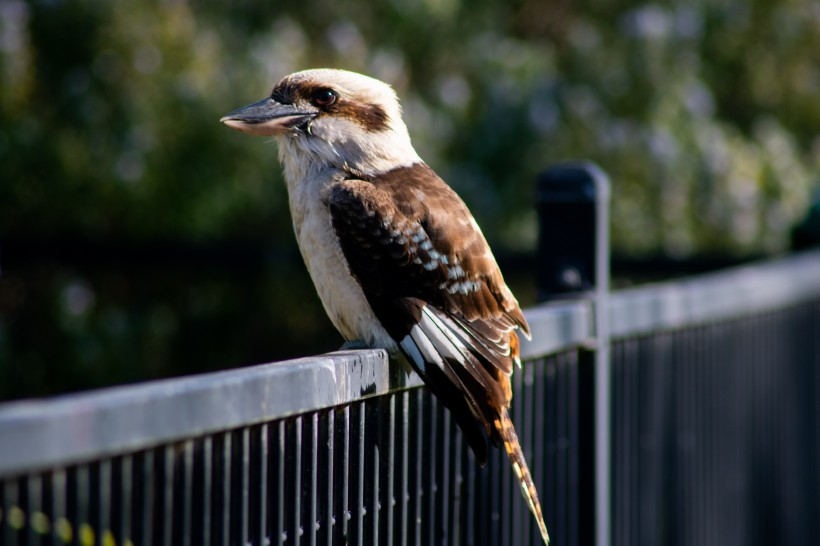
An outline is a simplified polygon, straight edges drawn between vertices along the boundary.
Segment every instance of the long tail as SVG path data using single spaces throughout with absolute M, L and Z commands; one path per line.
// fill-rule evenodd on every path
M 512 422 L 506 408 L 502 408 L 498 419 L 494 421 L 494 425 L 502 439 L 504 448 L 512 465 L 519 482 L 522 493 L 527 502 L 532 513 L 536 519 L 545 545 L 549 545 L 549 537 L 542 513 L 536 489 Z

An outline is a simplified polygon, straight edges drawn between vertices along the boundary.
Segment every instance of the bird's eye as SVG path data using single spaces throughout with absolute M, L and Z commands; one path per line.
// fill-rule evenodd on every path
M 338 96 L 333 90 L 329 89 L 322 89 L 317 91 L 313 94 L 312 101 L 313 104 L 318 107 L 326 107 L 331 105 L 335 103 L 338 97 Z

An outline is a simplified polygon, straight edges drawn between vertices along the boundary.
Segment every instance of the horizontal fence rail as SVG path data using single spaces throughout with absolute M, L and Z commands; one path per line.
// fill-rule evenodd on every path
M 478 467 L 449 413 L 421 386 L 417 377 L 391 366 L 382 350 L 337 353 L 250 368 L 66 396 L 0 405 L 0 544 L 101 544 L 105 545 L 388 544 L 537 545 L 539 535 L 501 451 L 495 451 L 486 468 Z M 607 321 L 612 335 L 612 432 L 613 540 L 615 544 L 763 544 L 803 544 L 806 537 L 816 537 L 820 473 L 816 440 L 820 418 L 816 397 L 820 356 L 820 252 L 814 252 L 680 281 L 612 293 Z M 527 310 L 534 341 L 523 344 L 524 366 L 514 374 L 513 418 L 538 488 L 554 545 L 591 544 L 594 538 L 594 308 L 583 300 Z
M 638 287 L 614 293 L 609 302 L 610 335 L 613 339 L 637 336 L 748 316 L 793 306 L 814 298 L 820 293 L 820 251 L 815 250 L 794 255 L 787 258 L 760 262 L 681 280 Z

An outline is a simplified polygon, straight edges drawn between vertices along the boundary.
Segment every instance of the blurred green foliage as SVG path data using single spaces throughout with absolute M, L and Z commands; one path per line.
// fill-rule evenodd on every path
M 183 241 L 258 241 L 296 256 L 275 146 L 225 129 L 216 122 L 227 111 L 265 96 L 276 78 L 306 67 L 333 66 L 367 73 L 392 83 L 402 97 L 407 122 L 419 153 L 465 198 L 494 244 L 507 249 L 532 249 L 536 232 L 532 181 L 536 173 L 555 161 L 582 158 L 598 162 L 613 178 L 613 246 L 622 253 L 685 256 L 703 252 L 770 253 L 784 249 L 791 225 L 803 214 L 820 165 L 820 64 L 820 5 L 806 0 L 702 0 L 686 3 L 637 3 L 620 0 L 598 0 L 581 6 L 564 0 L 471 1 L 445 0 L 242 2 L 0 0 L 0 239 L 28 240 Z M 326 350 L 338 344 L 297 259 L 237 274 L 228 263 L 214 272 L 192 267 L 76 266 L 45 255 L 35 262 L 17 263 L 0 255 L 0 399 L 232 366 Z

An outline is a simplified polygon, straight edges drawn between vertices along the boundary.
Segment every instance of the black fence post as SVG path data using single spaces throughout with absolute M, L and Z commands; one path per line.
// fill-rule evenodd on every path
M 594 306 L 595 344 L 589 351 L 582 351 L 580 364 L 582 381 L 578 395 L 581 431 L 594 430 L 594 437 L 586 436 L 580 462 L 587 469 L 596 471 L 581 474 L 594 476 L 594 483 L 582 482 L 580 514 L 588 514 L 592 508 L 595 514 L 594 528 L 580 519 L 579 540 L 581 544 L 591 544 L 594 539 L 595 546 L 608 546 L 611 542 L 611 374 L 609 359 L 609 325 L 608 310 L 609 288 L 609 208 L 610 186 L 607 174 L 595 164 L 588 162 L 572 162 L 555 165 L 544 172 L 537 179 L 537 202 L 539 217 L 539 229 L 537 275 L 538 296 L 541 301 L 572 298 L 589 298 Z
M 538 296 L 541 301 L 568 297 L 585 297 L 606 279 L 598 279 L 599 265 L 606 265 L 604 275 L 608 278 L 608 248 L 609 244 L 607 214 L 609 194 L 608 176 L 596 165 L 586 162 L 572 162 L 555 165 L 544 172 L 537 178 L 537 202 L 539 218 L 539 230 L 537 264 L 537 276 Z

